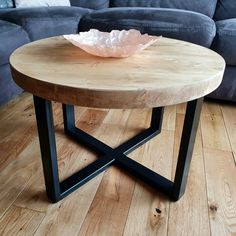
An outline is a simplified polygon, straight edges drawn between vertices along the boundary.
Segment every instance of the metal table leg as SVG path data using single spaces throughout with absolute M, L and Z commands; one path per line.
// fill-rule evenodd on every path
M 63 105 L 64 129 L 66 134 L 77 140 L 81 144 L 100 155 L 98 159 L 83 169 L 69 177 L 65 181 L 59 182 L 56 148 L 55 135 L 51 102 L 41 98 L 34 96 L 34 102 L 38 129 L 45 181 L 47 195 L 52 202 L 57 202 L 90 180 L 113 164 L 116 164 L 127 170 L 162 192 L 175 201 L 179 199 L 184 193 L 186 185 L 195 139 L 197 129 L 202 105 L 203 98 L 188 102 L 185 118 L 175 178 L 173 182 L 145 167 L 126 156 L 126 155 L 157 135 L 161 132 L 161 128 L 164 109 L 163 107 L 157 108 L 153 108 L 150 127 L 114 149 L 88 134 L 75 126 L 74 107 L 71 105 Z

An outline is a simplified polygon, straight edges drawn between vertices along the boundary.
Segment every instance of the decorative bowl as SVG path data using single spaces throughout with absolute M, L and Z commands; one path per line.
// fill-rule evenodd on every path
M 86 32 L 81 32 L 78 34 L 64 35 L 64 37 L 74 45 L 93 55 L 101 57 L 109 57 L 124 58 L 140 52 L 158 40 L 159 36 L 151 36 L 147 34 L 142 34 L 137 30 L 132 29 L 127 31 L 125 30 L 120 31 L 118 30 L 114 30 L 109 33 L 100 31 L 95 29 L 91 29 L 90 31 Z

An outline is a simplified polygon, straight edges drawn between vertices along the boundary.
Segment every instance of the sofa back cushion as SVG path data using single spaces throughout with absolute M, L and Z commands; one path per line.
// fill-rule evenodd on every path
M 173 8 L 187 10 L 198 12 L 206 15 L 212 18 L 214 14 L 216 6 L 217 0 L 111 0 L 110 2 L 110 6 L 113 7 L 147 7 L 168 8 Z M 234 1 L 236 0 L 231 0 Z
M 95 9 L 97 10 L 107 8 L 109 7 L 109 2 L 111 1 L 107 0 L 70 0 L 71 4 L 71 6 L 83 7 L 86 8 Z
M 13 1 L 14 0 L 0 0 L 0 8 L 12 8 L 14 6 Z
M 216 6 L 215 20 L 221 20 L 225 19 L 236 18 L 236 0 L 218 0 L 217 7 Z
M 32 1 L 26 0 L 14 0 L 16 8 L 20 8 L 35 7 L 41 7 L 60 6 L 70 6 L 70 1 L 68 0 L 36 0 Z
M 216 31 L 215 22 L 211 18 L 199 13 L 176 9 L 156 8 L 135 8 L 137 9 L 131 8 L 119 8 L 105 9 L 98 11 L 93 11 L 82 18 L 79 27 L 79 31 L 87 31 L 92 28 L 108 32 L 115 29 L 120 30 L 136 29 L 143 33 L 147 33 L 151 35 L 163 35 L 161 36 L 187 41 L 207 47 L 211 46 Z

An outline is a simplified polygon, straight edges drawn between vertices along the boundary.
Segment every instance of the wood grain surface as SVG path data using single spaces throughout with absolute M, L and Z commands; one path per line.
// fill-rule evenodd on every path
M 33 94 L 46 99 L 74 105 L 102 108 L 139 108 L 163 106 L 181 103 L 201 97 L 211 92 L 217 88 L 221 82 L 225 66 L 224 59 L 216 53 L 206 48 L 186 42 L 162 37 L 154 44 L 141 53 L 125 59 L 95 57 L 74 46 L 61 36 L 58 36 L 33 42 L 23 46 L 15 51 L 10 57 L 10 61 L 13 77 L 16 83 L 27 91 Z

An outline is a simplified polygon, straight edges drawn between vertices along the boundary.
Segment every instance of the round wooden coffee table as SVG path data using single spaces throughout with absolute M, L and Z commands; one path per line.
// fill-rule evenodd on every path
M 158 190 L 166 194 L 173 200 L 177 200 L 184 194 L 198 124 L 202 105 L 203 97 L 216 89 L 221 83 L 225 67 L 225 62 L 221 56 L 210 50 L 197 45 L 182 41 L 165 38 L 161 38 L 158 42 L 148 48 L 141 53 L 125 59 L 103 58 L 93 56 L 72 45 L 61 36 L 59 36 L 30 43 L 19 48 L 11 55 L 10 61 L 13 78 L 18 85 L 34 95 L 34 100 L 43 166 L 47 195 L 54 202 L 63 198 L 113 164 L 117 164 L 129 171 L 153 186 Z M 75 126 L 74 105 L 101 108 L 152 108 L 151 127 L 114 149 L 86 133 Z M 126 156 L 129 153 L 161 132 L 161 128 L 164 106 L 177 104 L 188 101 L 175 177 L 173 182 L 145 167 Z M 63 103 L 64 129 L 66 134 L 76 139 L 90 149 L 101 155 L 100 158 L 77 173 L 59 183 L 57 159 L 51 100 Z

